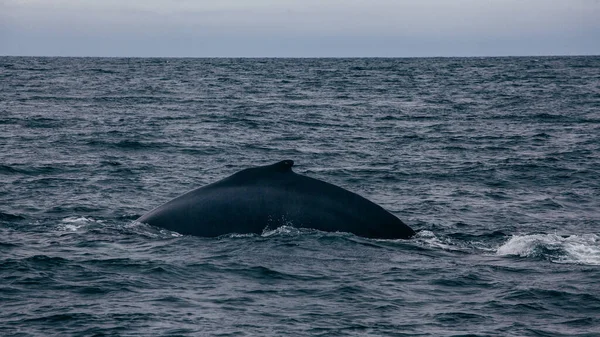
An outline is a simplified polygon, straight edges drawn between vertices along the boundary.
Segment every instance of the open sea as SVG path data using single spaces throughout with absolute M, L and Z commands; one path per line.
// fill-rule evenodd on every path
M 600 57 L 271 59 L 70 58 L 0 57 L 0 336 L 600 336 Z M 381 205 L 419 232 L 412 240 L 380 240 L 295 228 L 293 224 L 254 235 L 233 234 L 215 238 L 185 236 L 133 221 L 147 211 L 187 191 L 225 177 L 247 167 L 270 164 L 285 159 L 295 160 L 294 171 L 341 186 Z

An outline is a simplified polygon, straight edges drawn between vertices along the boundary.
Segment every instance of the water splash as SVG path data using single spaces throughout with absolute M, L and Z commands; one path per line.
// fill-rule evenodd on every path
M 74 217 L 69 217 L 62 219 L 58 227 L 58 231 L 69 231 L 74 232 L 94 222 L 101 222 L 88 217 L 78 217 L 72 216 Z
M 261 235 L 262 237 L 281 236 L 289 235 L 293 236 L 301 234 L 302 232 L 301 230 L 292 226 L 288 225 L 284 225 L 279 227 L 272 230 L 268 229 L 265 229 Z
M 509 256 L 532 257 L 543 258 L 556 263 L 568 263 L 592 265 L 600 265 L 600 236 L 593 234 L 562 236 L 555 234 L 532 234 L 528 235 L 515 235 L 497 249 L 496 254 L 500 256 Z
M 440 238 L 431 231 L 427 230 L 422 230 L 417 233 L 414 238 L 418 242 L 423 244 L 426 246 L 434 248 L 438 248 L 449 251 L 461 251 L 462 247 L 458 246 L 455 242 L 453 242 L 448 238 Z

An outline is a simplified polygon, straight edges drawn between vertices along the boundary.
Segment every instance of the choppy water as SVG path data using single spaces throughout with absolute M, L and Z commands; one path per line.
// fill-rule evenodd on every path
M 0 68 L 0 336 L 151 336 L 245 336 L 600 336 L 600 57 L 413 59 L 125 59 L 1 57 Z M 283 227 L 259 235 L 231 235 L 214 239 L 182 236 L 131 221 L 148 210 L 190 189 L 217 180 L 246 167 L 271 163 L 284 159 L 294 159 L 295 171 L 345 187 L 380 204 L 420 232 L 409 241 L 371 240 L 344 233 L 327 233 Z

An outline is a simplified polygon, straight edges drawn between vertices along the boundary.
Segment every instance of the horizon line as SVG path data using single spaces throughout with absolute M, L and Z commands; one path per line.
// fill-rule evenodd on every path
M 0 57 L 45 58 L 119 58 L 160 59 L 363 59 L 368 58 L 377 59 L 404 59 L 427 58 L 518 58 L 541 57 L 545 58 L 552 57 L 598 57 L 600 54 L 538 54 L 492 55 L 462 55 L 450 56 L 446 55 L 432 56 L 104 56 L 82 55 L 22 55 L 0 54 Z

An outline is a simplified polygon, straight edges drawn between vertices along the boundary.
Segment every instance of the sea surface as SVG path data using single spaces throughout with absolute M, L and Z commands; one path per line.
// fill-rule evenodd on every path
M 600 336 L 600 57 L 323 59 L 62 58 L 0 57 L 0 336 Z M 133 221 L 142 214 L 180 194 L 249 167 L 274 163 L 286 159 L 295 160 L 294 171 L 344 187 L 381 205 L 419 232 L 411 240 L 374 240 L 348 234 L 295 228 L 293 223 L 255 235 L 231 234 L 216 238 L 184 236 Z

